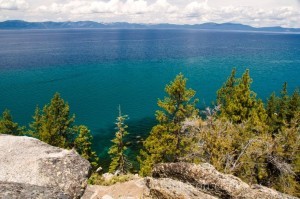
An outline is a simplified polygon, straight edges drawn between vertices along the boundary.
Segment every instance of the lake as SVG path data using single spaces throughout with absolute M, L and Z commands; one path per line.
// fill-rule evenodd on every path
M 42 106 L 49 102 L 55 92 L 60 92 L 62 97 L 70 104 L 71 112 L 76 114 L 76 124 L 83 124 L 88 126 L 94 136 L 94 146 L 103 160 L 107 161 L 107 149 L 112 145 L 110 141 L 114 135 L 114 126 L 118 105 L 121 105 L 123 113 L 129 115 L 128 121 L 132 151 L 136 153 L 138 148 L 136 135 L 145 137 L 155 123 L 154 114 L 157 107 L 157 99 L 164 97 L 164 87 L 181 71 L 188 79 L 188 86 L 197 91 L 197 96 L 200 100 L 199 107 L 209 106 L 215 100 L 216 92 L 227 78 L 233 67 L 237 67 L 238 75 L 242 74 L 246 68 L 250 68 L 250 74 L 253 79 L 252 89 L 264 100 L 274 91 L 279 92 L 284 82 L 288 82 L 288 88 L 290 92 L 300 86 L 300 34 L 288 34 L 245 32 L 230 32 L 194 30 L 141 30 L 93 29 L 83 30 L 0 30 L 0 112 L 6 108 L 10 109 L 15 121 L 22 125 L 26 125 L 31 121 L 36 105 Z

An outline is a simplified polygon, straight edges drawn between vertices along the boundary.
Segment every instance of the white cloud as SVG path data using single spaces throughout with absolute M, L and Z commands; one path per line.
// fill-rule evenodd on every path
M 140 23 L 165 23 L 188 24 L 192 24 L 208 22 L 215 22 L 219 23 L 230 22 L 241 23 L 254 26 L 271 26 L 300 27 L 300 7 L 296 0 L 287 0 L 283 1 L 273 0 L 267 0 L 260 2 L 255 2 L 248 0 L 241 1 L 239 0 L 230 0 L 226 1 L 218 0 L 49 0 L 44 2 L 36 0 L 28 0 L 30 4 L 29 8 L 23 14 L 17 9 L 23 9 L 28 7 L 28 3 L 23 0 L 0 0 L 0 9 L 11 9 L 10 13 L 5 14 L 12 17 L 18 16 L 22 19 L 31 21 L 50 20 L 58 21 L 70 20 L 74 21 L 85 20 L 90 20 L 102 22 L 109 22 L 124 21 Z
M 29 7 L 28 3 L 24 0 L 0 0 L 0 10 L 18 10 L 27 9 Z
M 174 13 L 179 12 L 179 8 L 176 6 L 172 5 L 166 0 L 157 0 L 155 3 L 149 6 L 149 10 L 147 11 L 154 13 L 158 13 L 162 14 L 169 13 Z
M 167 0 L 157 0 L 155 3 L 151 4 L 144 0 L 126 0 L 125 2 L 118 0 L 111 0 L 106 2 L 102 1 L 93 1 L 75 0 L 77 1 L 72 1 L 65 4 L 61 3 L 60 4 L 56 3 L 52 3 L 49 7 L 43 5 L 37 8 L 37 11 L 47 11 L 57 13 L 69 12 L 75 14 L 85 14 L 104 13 L 108 13 L 116 15 L 137 14 L 144 14 L 156 12 L 165 13 L 170 13 L 178 11 L 178 9 L 176 6 L 172 6 Z
M 268 9 L 264 8 L 259 8 L 248 6 L 234 6 L 212 7 L 208 6 L 207 1 L 202 3 L 196 2 L 192 2 L 186 6 L 183 13 L 183 17 L 190 21 L 198 23 L 209 22 L 214 22 L 221 23 L 228 22 L 241 23 L 259 27 L 262 26 L 275 26 L 296 27 L 300 27 L 300 23 L 296 23 L 300 21 L 300 10 L 294 7 L 288 6 L 280 7 L 276 7 Z
M 152 23 L 156 22 L 161 23 L 161 19 L 174 18 L 178 11 L 179 11 L 178 7 L 172 5 L 166 0 L 158 0 L 153 3 L 149 3 L 144 0 L 128 0 L 124 1 L 118 0 L 111 0 L 106 2 L 102 1 L 92 1 L 76 0 L 63 4 L 53 3 L 48 7 L 44 5 L 39 7 L 34 10 L 38 13 L 40 12 L 56 14 L 62 14 L 69 13 L 69 17 L 71 15 L 74 20 L 80 20 L 79 17 L 86 18 L 86 15 L 93 16 L 93 17 L 98 16 L 103 19 L 112 18 L 119 18 L 123 21 Z

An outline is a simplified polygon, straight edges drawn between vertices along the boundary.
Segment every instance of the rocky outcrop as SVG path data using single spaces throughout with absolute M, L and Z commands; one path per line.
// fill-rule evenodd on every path
M 222 174 L 209 164 L 171 163 L 159 164 L 155 166 L 152 172 L 152 177 L 143 178 L 136 176 L 128 182 L 118 183 L 111 186 L 90 186 L 85 190 L 90 169 L 90 165 L 88 161 L 82 158 L 73 150 L 66 150 L 51 146 L 36 139 L 24 136 L 18 136 L 0 135 L 0 198 L 7 199 L 22 198 L 57 199 L 81 198 L 85 199 L 108 198 L 148 199 L 152 198 L 157 199 L 214 199 L 218 198 L 247 199 L 294 199 L 295 197 L 289 196 L 259 185 L 249 185 L 233 175 Z
M 80 198 L 84 191 L 87 184 L 87 180 L 89 176 L 90 168 L 91 168 L 89 162 L 83 158 L 73 150 L 66 150 L 51 146 L 36 139 L 24 136 L 20 136 L 0 135 L 0 198 Z
M 71 197 L 60 190 L 54 187 L 45 187 L 34 185 L 26 184 L 11 182 L 0 182 L 0 198 L 3 199 L 37 199 L 35 198 L 44 199 L 67 199 Z
M 218 172 L 214 167 L 207 163 L 198 165 L 186 163 L 167 163 L 156 165 L 153 170 L 153 177 L 142 178 L 138 177 L 136 179 L 126 182 L 120 183 L 110 186 L 93 186 L 89 185 L 82 199 L 142 199 L 218 199 L 282 199 L 297 199 L 294 197 L 283 194 L 269 188 L 257 185 L 249 185 L 233 175 L 228 175 Z
M 148 197 L 144 197 L 144 192 L 145 194 L 147 188 L 145 185 L 144 179 L 142 178 L 136 178 L 127 182 L 119 183 L 110 186 L 106 186 L 88 185 L 88 186 L 82 198 L 83 199 L 101 199 L 105 198 L 110 199 L 115 199 L 119 198 L 126 199 L 141 199 L 141 198 L 145 199 Z
M 206 163 L 198 165 L 194 164 L 186 163 L 170 163 L 166 164 L 159 164 L 154 167 L 153 172 L 153 177 L 158 179 L 158 181 L 153 183 L 148 184 L 148 188 L 150 189 L 150 194 L 153 189 L 155 194 L 152 194 L 155 199 L 157 194 L 161 194 L 160 196 L 161 199 L 166 198 L 177 198 L 175 197 L 162 197 L 167 192 L 174 192 L 174 187 L 169 188 L 166 182 L 166 178 L 182 182 L 193 187 L 194 188 L 189 190 L 197 190 L 213 197 L 226 199 L 230 198 L 235 199 L 235 198 L 244 199 L 289 199 L 296 198 L 291 196 L 283 194 L 272 189 L 257 185 L 250 186 L 244 182 L 240 179 L 232 175 L 223 174 L 219 172 L 211 165 Z M 175 189 L 177 195 L 181 194 L 183 195 L 187 193 L 185 186 Z M 192 196 L 190 193 L 188 196 L 180 197 L 181 198 L 208 198 L 206 197 L 202 197 Z M 157 186 L 161 189 L 158 192 Z
M 202 199 L 217 199 L 216 197 L 206 194 L 189 184 L 167 178 L 157 179 L 151 178 L 147 178 L 145 179 L 146 183 L 146 185 L 149 189 L 147 194 L 145 191 L 144 196 L 146 197 L 154 199 L 189 199 L 193 198 L 198 199 L 204 198 Z

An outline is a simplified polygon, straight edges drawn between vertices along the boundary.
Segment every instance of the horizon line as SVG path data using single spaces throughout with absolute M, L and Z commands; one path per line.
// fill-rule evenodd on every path
M 124 23 L 130 24 L 145 25 L 167 25 L 186 26 L 191 26 L 208 24 L 225 25 L 223 24 L 240 25 L 247 26 L 253 28 L 258 28 L 256 29 L 263 28 L 274 28 L 293 29 L 300 29 L 300 26 L 295 28 L 296 27 L 292 27 L 274 26 L 262 26 L 258 27 L 250 25 L 237 22 L 221 22 L 223 23 L 217 22 L 210 22 L 198 23 L 190 24 L 184 23 L 186 24 L 167 23 L 146 23 L 130 22 L 124 21 L 106 22 L 101 22 L 90 20 L 79 20 L 73 21 L 69 20 L 63 21 L 54 21 L 50 20 L 40 21 L 30 21 L 19 19 L 6 19 L 8 20 L 0 21 L 0 23 L 12 21 L 17 21 L 31 23 L 45 23 L 49 22 L 58 23 L 66 23 L 87 22 L 91 22 L 101 24 L 105 24 Z

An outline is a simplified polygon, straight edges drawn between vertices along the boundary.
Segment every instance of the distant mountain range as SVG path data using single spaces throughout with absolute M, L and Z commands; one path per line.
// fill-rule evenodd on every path
M 114 29 L 188 29 L 211 30 L 239 31 L 257 31 L 280 32 L 289 32 L 300 33 L 300 28 L 293 28 L 271 27 L 267 27 L 257 28 L 242 24 L 228 23 L 216 24 L 218 23 L 208 23 L 192 25 L 163 24 L 148 24 L 128 23 L 124 22 L 110 23 L 101 23 L 90 21 L 66 22 L 28 22 L 20 20 L 7 20 L 9 21 L 0 22 L 0 29 L 87 29 L 91 28 Z

